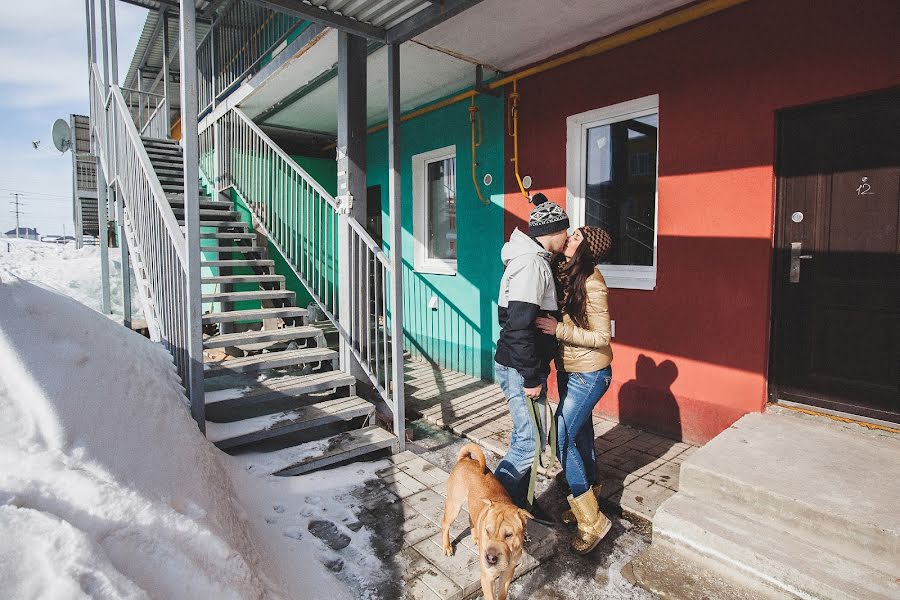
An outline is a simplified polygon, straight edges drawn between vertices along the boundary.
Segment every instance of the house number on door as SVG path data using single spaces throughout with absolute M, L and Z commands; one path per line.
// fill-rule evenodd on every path
M 861 180 L 862 183 L 856 188 L 857 196 L 865 195 L 869 195 L 873 194 L 871 186 L 868 182 L 868 177 L 862 177 Z

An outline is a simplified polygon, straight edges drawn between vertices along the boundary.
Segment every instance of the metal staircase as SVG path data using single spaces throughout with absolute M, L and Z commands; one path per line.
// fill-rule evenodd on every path
M 203 279 L 204 371 L 207 437 L 220 448 L 229 452 L 262 451 L 274 453 L 265 461 L 274 474 L 289 475 L 300 474 L 396 446 L 397 438 L 381 428 L 368 424 L 374 413 L 374 404 L 356 395 L 356 378 L 338 369 L 338 353 L 326 346 L 324 331 L 307 323 L 307 310 L 296 306 L 295 292 L 285 289 L 285 277 L 274 273 L 274 261 L 269 259 L 266 240 L 243 221 L 231 202 L 200 197 Z M 176 141 L 141 138 L 145 149 L 179 226 L 184 225 L 184 197 L 180 147 Z M 326 440 L 320 453 L 298 452 L 298 444 Z

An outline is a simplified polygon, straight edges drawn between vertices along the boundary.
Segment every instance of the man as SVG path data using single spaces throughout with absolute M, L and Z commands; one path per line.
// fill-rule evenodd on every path
M 540 332 L 535 325 L 535 318 L 558 312 L 556 290 L 550 264 L 551 258 L 562 251 L 566 243 L 569 220 L 564 210 L 539 193 L 532 200 L 535 206 L 530 215 L 527 235 L 516 228 L 500 254 L 506 268 L 500 286 L 498 313 L 501 330 L 495 357 L 495 366 L 499 383 L 507 399 L 513 422 L 513 430 L 509 451 L 497 467 L 495 475 L 517 505 L 530 511 L 539 520 L 549 520 L 536 504 L 527 506 L 527 493 L 538 440 L 543 440 L 542 432 L 535 431 L 528 403 L 534 400 L 538 402 L 542 422 L 546 407 L 546 385 L 551 361 L 556 353 L 556 337 Z

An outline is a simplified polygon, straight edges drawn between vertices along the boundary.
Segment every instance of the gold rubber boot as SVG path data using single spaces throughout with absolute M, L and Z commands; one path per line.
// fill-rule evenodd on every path
M 562 523 L 568 524 L 576 522 L 575 516 L 571 509 L 568 509 L 562 514 L 561 519 Z M 599 503 L 601 492 L 601 485 L 599 484 L 592 488 L 595 497 Z
M 571 495 L 567 498 L 578 524 L 578 528 L 572 540 L 570 547 L 577 554 L 587 554 L 593 550 L 611 529 L 611 521 L 600 512 L 597 500 L 592 488 L 576 498 Z

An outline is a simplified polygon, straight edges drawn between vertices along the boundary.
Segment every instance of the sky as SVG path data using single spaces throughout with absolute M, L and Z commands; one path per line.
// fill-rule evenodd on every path
M 53 146 L 50 134 L 52 124 L 58 117 L 68 120 L 71 113 L 88 114 L 88 67 L 84 0 L 1 0 L 0 5 L 0 233 L 16 227 L 11 193 L 21 192 L 20 227 L 37 227 L 40 234 L 73 234 L 71 154 L 59 154 Z M 120 81 L 124 78 L 146 17 L 147 10 L 120 2 L 116 3 Z M 38 151 L 31 144 L 35 139 L 41 142 Z

